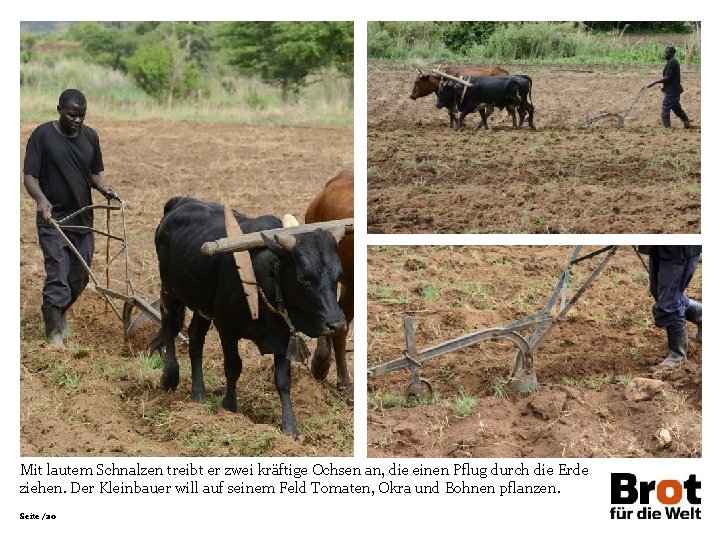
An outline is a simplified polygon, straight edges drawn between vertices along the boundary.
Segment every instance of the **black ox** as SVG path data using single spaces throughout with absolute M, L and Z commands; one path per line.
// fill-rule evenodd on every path
M 174 339 L 182 327 L 186 307 L 194 312 L 188 329 L 192 384 L 192 400 L 203 400 L 206 394 L 202 370 L 202 354 L 205 338 L 212 321 L 217 328 L 223 349 L 226 390 L 222 406 L 231 412 L 237 409 L 236 383 L 242 371 L 242 361 L 238 353 L 238 341 L 242 338 L 252 340 L 263 354 L 274 354 L 274 376 L 282 411 L 281 429 L 284 433 L 297 437 L 299 432 L 290 397 L 291 378 L 290 361 L 286 356 L 291 332 L 281 310 L 283 306 L 295 328 L 311 337 L 331 334 L 346 327 L 346 320 L 338 304 L 336 293 L 341 264 L 336 251 L 336 240 L 330 232 L 320 229 L 302 234 L 270 238 L 263 234 L 264 248 L 250 250 L 252 264 L 261 293 L 258 318 L 253 321 L 232 253 L 209 256 L 201 254 L 201 244 L 226 236 L 223 206 L 186 197 L 174 197 L 166 203 L 162 220 L 156 230 L 155 241 L 162 287 L 161 329 L 154 345 L 165 345 L 162 387 L 166 390 L 175 389 L 180 381 Z M 243 232 L 247 233 L 282 227 L 281 221 L 272 215 L 251 219 L 234 211 L 234 216 Z
M 465 117 L 474 112 L 479 112 L 482 119 L 481 126 L 488 130 L 487 119 L 489 113 L 486 108 L 491 112 L 493 107 L 501 108 L 511 106 L 515 106 L 519 112 L 519 122 L 518 129 L 522 126 L 527 115 L 530 129 L 535 129 L 533 122 L 534 107 L 531 102 L 532 81 L 529 76 L 520 75 L 514 76 L 471 77 L 468 82 L 473 86 L 468 87 L 462 84 L 448 81 L 443 81 L 439 87 L 436 105 L 437 109 L 456 106 L 460 114 L 455 126 L 455 131 L 459 130 Z

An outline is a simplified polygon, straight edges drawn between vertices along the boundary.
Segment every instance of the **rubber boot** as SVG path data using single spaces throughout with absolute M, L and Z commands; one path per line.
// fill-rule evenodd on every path
M 67 320 L 67 308 L 61 308 L 60 325 L 60 330 L 62 339 L 65 340 L 70 336 L 71 330 Z
M 52 349 L 64 350 L 64 346 L 61 328 L 61 308 L 50 305 L 43 305 L 41 308 L 45 329 L 46 341 Z
M 664 128 L 671 128 L 670 118 L 669 117 L 667 118 L 663 117 L 662 119 L 662 123 Z
M 650 370 L 654 372 L 676 368 L 683 364 L 687 359 L 688 337 L 687 327 L 683 327 L 679 329 L 666 328 L 668 343 L 669 353 L 665 360 L 658 365 L 651 367 Z
M 691 129 L 692 126 L 690 121 L 689 118 L 686 113 L 682 112 L 684 113 L 680 116 L 680 118 L 683 123 L 685 129 Z
M 689 304 L 685 312 L 686 319 L 697 326 L 697 332 L 693 338 L 698 342 L 702 343 L 702 305 L 700 302 L 690 299 Z

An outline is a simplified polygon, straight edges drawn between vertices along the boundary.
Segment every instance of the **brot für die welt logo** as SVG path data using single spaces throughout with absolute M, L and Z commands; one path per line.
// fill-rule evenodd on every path
M 639 480 L 635 474 L 629 473 L 611 473 L 611 500 L 610 519 L 701 519 L 701 499 L 699 494 L 701 483 L 695 474 L 691 474 L 685 479 Z M 657 509 L 658 504 L 663 506 Z

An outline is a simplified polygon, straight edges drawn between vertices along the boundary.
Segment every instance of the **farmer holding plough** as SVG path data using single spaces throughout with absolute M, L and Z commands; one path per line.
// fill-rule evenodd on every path
M 639 252 L 649 256 L 649 275 L 650 291 L 656 302 L 652 309 L 655 326 L 666 329 L 669 353 L 663 362 L 651 368 L 652 372 L 676 368 L 687 360 L 688 332 L 686 326 L 686 320 L 698 325 L 695 340 L 702 342 L 702 304 L 687 297 L 685 291 L 698 265 L 702 246 L 638 246 Z
M 662 83 L 662 91 L 664 95 L 661 112 L 662 123 L 665 128 L 670 128 L 670 111 L 672 110 L 682 121 L 685 128 L 691 128 L 691 123 L 687 115 L 680 104 L 680 96 L 683 91 L 681 83 L 681 71 L 679 61 L 675 58 L 676 50 L 673 46 L 665 47 L 664 56 L 667 61 L 666 65 L 663 71 L 663 78 L 659 79 L 648 84 L 645 88 L 649 88 Z
M 40 246 L 43 252 L 46 275 L 43 290 L 42 312 L 47 343 L 53 348 L 62 349 L 70 331 L 66 316 L 67 310 L 78 298 L 88 283 L 89 277 L 87 272 L 76 258 L 67 243 L 52 225 L 51 220 L 59 221 L 92 204 L 90 189 L 95 188 L 108 199 L 118 199 L 117 193 L 104 183 L 102 172 L 104 168 L 98 135 L 94 130 L 84 125 L 87 103 L 85 96 L 78 89 L 67 89 L 60 94 L 57 110 L 60 119 L 37 126 L 28 140 L 24 166 L 24 186 L 37 205 L 36 221 Z M 90 229 L 93 223 L 92 210 L 82 212 L 62 224 L 70 227 L 64 231 L 68 239 L 89 266 L 94 252 L 94 235 Z

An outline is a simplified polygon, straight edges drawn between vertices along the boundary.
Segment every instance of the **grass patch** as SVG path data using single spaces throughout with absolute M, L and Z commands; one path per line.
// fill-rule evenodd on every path
M 74 391 L 79 385 L 81 378 L 80 374 L 70 371 L 66 365 L 56 359 L 48 364 L 49 371 L 47 378 L 51 383 L 60 387 L 69 392 Z
M 142 352 L 138 355 L 137 359 L 140 365 L 144 371 L 150 371 L 159 369 L 163 367 L 163 360 L 160 355 L 160 354 L 156 352 L 151 355 Z
M 478 398 L 467 394 L 461 391 L 461 395 L 457 398 L 451 408 L 457 418 L 464 418 L 476 412 L 479 402 Z
M 424 300 L 430 301 L 439 299 L 440 294 L 437 288 L 433 284 L 429 284 L 422 288 L 421 295 Z
M 377 392 L 368 392 L 368 404 L 372 411 L 380 411 L 400 406 L 404 403 L 405 399 L 402 395 L 393 392 L 389 393 Z
M 222 406 L 222 400 L 224 396 L 223 394 L 206 394 L 205 398 L 201 404 L 204 410 L 210 414 L 216 413 Z
M 613 381 L 614 377 L 612 374 L 606 374 L 602 375 L 591 376 L 583 381 L 586 387 L 593 390 L 601 390 Z
M 505 386 L 506 385 L 505 381 L 501 379 L 497 379 L 493 385 L 493 396 L 497 398 L 502 400 L 507 399 L 507 392 Z

